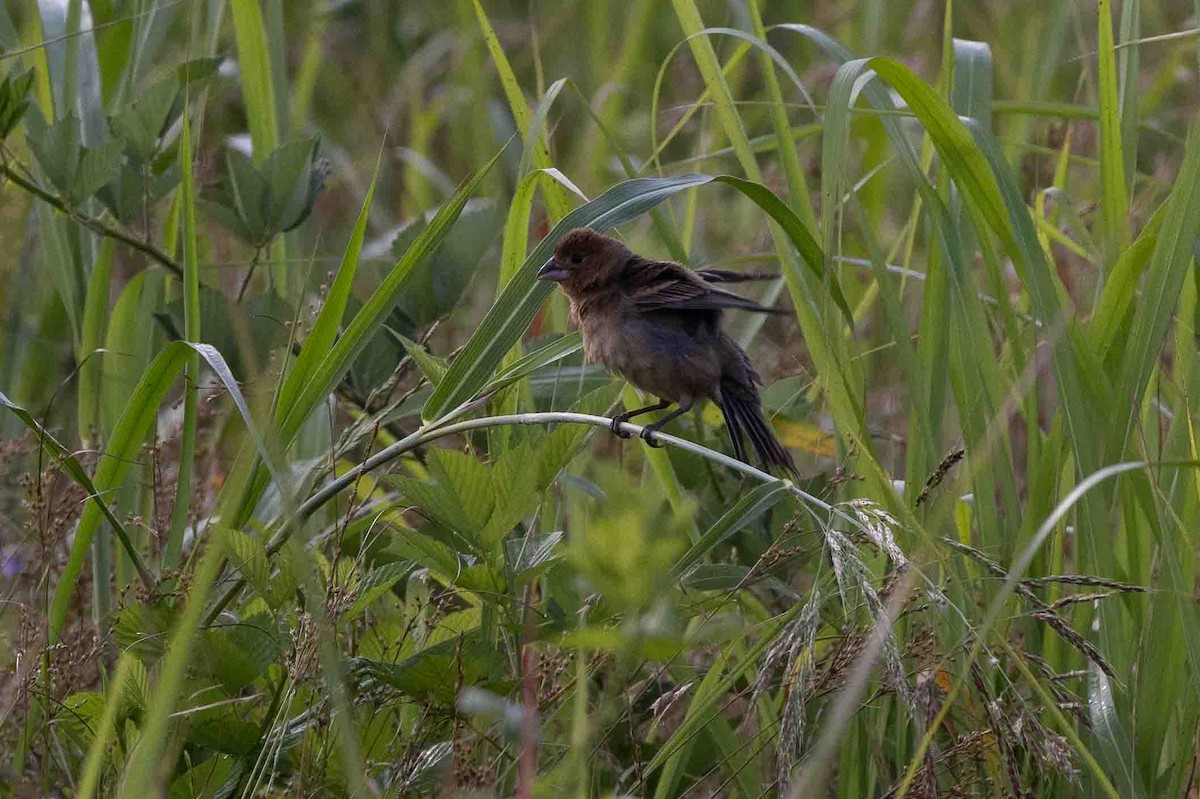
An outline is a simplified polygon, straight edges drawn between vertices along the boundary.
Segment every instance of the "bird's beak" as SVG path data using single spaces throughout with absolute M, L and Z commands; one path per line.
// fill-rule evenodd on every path
M 569 275 L 569 271 L 561 266 L 553 256 L 545 262 L 536 275 L 537 280 L 545 281 L 560 282 L 566 279 Z

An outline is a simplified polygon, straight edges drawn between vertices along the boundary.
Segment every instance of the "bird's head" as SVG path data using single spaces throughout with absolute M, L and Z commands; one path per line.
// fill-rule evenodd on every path
M 537 275 L 537 279 L 559 283 L 569 296 L 576 296 L 591 289 L 602 287 L 617 277 L 622 267 L 632 255 L 631 251 L 619 241 L 589 228 L 576 228 L 567 232 L 559 241 L 551 258 L 542 266 Z

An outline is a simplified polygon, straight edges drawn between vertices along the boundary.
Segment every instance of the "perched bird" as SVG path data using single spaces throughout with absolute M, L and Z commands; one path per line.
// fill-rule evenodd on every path
M 758 387 L 762 381 L 745 352 L 720 328 L 725 308 L 767 313 L 776 311 L 720 288 L 718 284 L 764 279 L 771 276 L 718 270 L 693 271 L 678 263 L 643 259 L 617 240 L 585 227 L 567 232 L 536 278 L 559 283 L 570 301 L 571 317 L 581 330 L 587 360 L 600 363 L 640 389 L 659 398 L 659 403 L 620 414 L 613 419 L 612 432 L 627 439 L 618 426 L 641 414 L 678 405 L 674 411 L 642 429 L 642 439 L 655 446 L 650 435 L 703 400 L 711 400 L 722 410 L 736 456 L 747 463 L 744 436 L 748 436 L 765 469 L 779 468 L 796 477 L 794 460 L 775 436 L 763 412 Z

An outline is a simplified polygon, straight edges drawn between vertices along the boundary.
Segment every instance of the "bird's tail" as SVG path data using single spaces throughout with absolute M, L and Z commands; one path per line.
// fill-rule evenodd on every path
M 777 438 L 763 412 L 758 391 L 752 386 L 727 376 L 721 381 L 721 396 L 718 404 L 724 416 L 736 457 L 749 464 L 745 449 L 744 436 L 748 437 L 765 469 L 769 471 L 780 468 L 794 478 L 798 478 L 798 473 L 791 455 Z

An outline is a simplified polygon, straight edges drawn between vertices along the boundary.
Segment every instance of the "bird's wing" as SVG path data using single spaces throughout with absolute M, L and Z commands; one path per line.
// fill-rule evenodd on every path
M 677 263 L 634 258 L 622 270 L 621 283 L 633 305 L 639 311 L 677 310 L 710 311 L 725 309 L 737 309 L 765 313 L 786 313 L 714 287 L 703 276 Z M 729 282 L 718 278 L 716 282 Z
M 713 268 L 699 269 L 694 273 L 708 283 L 734 283 L 772 280 L 781 276 L 776 273 L 749 273 Z

